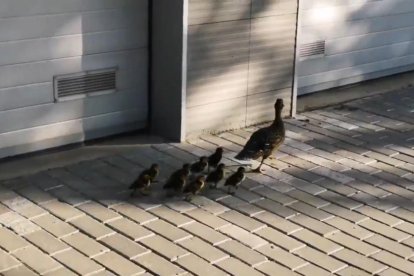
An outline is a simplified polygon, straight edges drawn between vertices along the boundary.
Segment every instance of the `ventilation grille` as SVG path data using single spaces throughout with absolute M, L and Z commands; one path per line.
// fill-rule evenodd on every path
M 301 44 L 300 47 L 299 52 L 299 56 L 303 58 L 308 57 L 310 57 L 320 55 L 324 55 L 325 53 L 325 41 L 316 41 L 316 42 Z
M 73 74 L 68 75 L 56 76 L 54 79 L 55 96 L 56 100 L 63 100 L 108 93 L 116 91 L 116 69 L 105 69 L 107 70 L 92 71 Z

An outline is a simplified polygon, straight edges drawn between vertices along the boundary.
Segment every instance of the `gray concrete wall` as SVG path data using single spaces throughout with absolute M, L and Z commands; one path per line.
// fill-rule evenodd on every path
M 296 33 L 297 7 L 297 0 L 228 0 L 224 1 L 218 0 L 205 1 L 201 0 L 190 0 L 189 5 L 187 98 L 186 103 L 186 136 L 192 136 L 204 132 L 213 132 L 242 127 L 274 119 L 273 103 L 279 96 L 285 100 L 285 116 L 291 113 L 290 105 L 292 94 Z
M 186 71 L 182 69 L 186 67 L 186 14 L 187 0 L 158 0 L 152 2 L 152 75 L 151 82 L 152 86 L 151 90 L 151 125 L 153 133 L 175 140 L 180 140 L 184 139 L 185 133 L 185 104 L 186 88 L 185 83 Z

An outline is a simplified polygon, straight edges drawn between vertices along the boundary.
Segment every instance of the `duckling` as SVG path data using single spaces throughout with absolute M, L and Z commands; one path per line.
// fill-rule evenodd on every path
M 166 183 L 163 187 L 163 189 L 170 190 L 172 190 L 176 192 L 182 192 L 183 189 L 186 184 L 188 176 L 189 176 L 190 172 L 190 165 L 188 164 L 184 164 L 182 168 L 174 172 L 169 178 Z
M 284 106 L 282 98 L 277 100 L 274 106 L 275 110 L 275 118 L 273 122 L 270 126 L 262 128 L 253 133 L 241 152 L 235 156 L 236 159 L 243 160 L 256 159 L 262 157 L 261 164 L 255 169 L 251 171 L 254 172 L 261 173 L 260 169 L 265 159 L 269 157 L 272 153 L 272 152 L 280 147 L 284 141 L 285 137 L 285 132 L 284 123 L 281 116 L 282 110 Z
M 130 195 L 131 197 L 135 195 L 136 190 L 139 190 L 143 195 L 147 195 L 144 191 L 148 189 L 151 183 L 151 176 L 147 174 L 142 174 L 130 185 L 129 189 L 133 190 L 132 191 Z
M 200 174 L 197 178 L 186 186 L 183 191 L 186 195 L 186 200 L 191 200 L 192 197 L 196 195 L 204 188 L 205 184 L 205 176 L 201 175 Z
M 210 186 L 210 188 L 217 188 L 217 184 L 224 178 L 224 169 L 225 165 L 222 163 L 220 163 L 217 167 L 215 171 L 212 172 L 207 176 L 206 181 L 208 183 L 212 183 Z
M 154 163 L 155 164 L 152 164 L 150 168 L 143 171 L 141 174 L 142 175 L 146 174 L 150 176 L 150 179 L 151 183 L 157 182 L 155 180 L 155 179 L 159 174 L 160 168 L 158 164 Z
M 223 149 L 222 147 L 218 147 L 214 153 L 208 157 L 208 172 L 210 172 L 210 167 L 217 168 L 217 166 L 221 160 L 222 159 Z
M 202 173 L 204 171 L 208 164 L 208 157 L 204 156 L 200 157 L 199 161 L 196 162 L 191 165 L 190 170 L 193 173 Z
M 245 174 L 245 168 L 243 167 L 239 167 L 237 171 L 228 178 L 225 182 L 224 186 L 228 186 L 228 192 L 229 194 L 233 194 L 236 192 L 231 192 L 231 188 L 233 187 L 236 189 L 238 189 L 238 187 L 242 182 L 245 178 L 244 172 Z

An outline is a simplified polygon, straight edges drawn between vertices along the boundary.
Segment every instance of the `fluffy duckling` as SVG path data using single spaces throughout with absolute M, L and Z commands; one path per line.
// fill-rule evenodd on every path
M 163 189 L 170 190 L 172 190 L 176 192 L 182 192 L 182 191 L 186 184 L 188 176 L 189 176 L 190 172 L 190 165 L 188 164 L 184 164 L 182 168 L 174 172 L 169 178 L 166 183 L 163 187 Z
M 131 197 L 135 195 L 136 190 L 139 190 L 141 193 L 142 194 L 146 195 L 147 194 L 143 191 L 148 190 L 148 189 L 151 183 L 151 176 L 147 174 L 142 174 L 130 185 L 129 189 L 133 190 L 132 191 L 130 195 Z
M 192 197 L 196 195 L 204 188 L 205 184 L 205 176 L 201 175 L 200 175 L 193 181 L 186 186 L 183 191 L 186 195 L 186 200 L 191 200 Z
M 151 183 L 155 182 L 155 178 L 159 175 L 160 169 L 159 165 L 155 163 L 153 164 L 152 164 L 150 168 L 145 170 L 141 173 L 141 175 L 145 175 L 145 174 L 149 175 Z
M 224 186 L 228 186 L 228 192 L 229 194 L 233 194 L 236 192 L 231 192 L 232 187 L 236 189 L 238 189 L 238 187 L 242 182 L 245 178 L 244 172 L 245 174 L 245 168 L 243 167 L 239 167 L 237 171 L 228 178 L 225 182 Z
M 223 148 L 222 147 L 218 147 L 214 153 L 208 157 L 208 172 L 210 172 L 210 167 L 217 168 L 218 165 L 222 158 L 223 150 Z
M 208 164 L 208 157 L 204 156 L 200 157 L 199 161 L 196 162 L 191 165 L 190 170 L 193 173 L 202 173 L 204 171 Z
M 211 183 L 210 186 L 210 188 L 217 188 L 217 184 L 224 178 L 224 169 L 225 165 L 222 163 L 220 163 L 217 167 L 215 171 L 212 172 L 207 176 L 206 181 L 207 183 Z

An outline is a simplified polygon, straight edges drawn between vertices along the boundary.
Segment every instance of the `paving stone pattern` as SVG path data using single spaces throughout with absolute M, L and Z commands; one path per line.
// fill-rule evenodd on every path
M 224 146 L 225 152 L 223 162 L 228 165 L 227 174 L 237 169 L 238 163 L 231 159 L 257 127 L 251 127 L 215 135 L 204 135 L 200 139 L 186 143 L 146 145 L 128 153 L 75 164 L 5 181 L 0 186 L 0 273 L 6 275 L 255 275 L 414 275 L 414 98 L 409 91 L 400 91 L 358 100 L 342 105 L 300 114 L 300 118 L 286 120 L 287 140 L 273 157 L 265 162 L 263 175 L 250 175 L 232 197 L 221 186 L 216 190 L 207 189 L 188 203 L 180 196 L 167 197 L 161 187 L 170 173 L 181 166 L 183 162 L 192 162 L 200 156 L 209 154 L 218 146 Z M 141 170 L 157 161 L 162 169 L 159 182 L 153 184 L 151 195 L 130 197 L 128 186 Z

